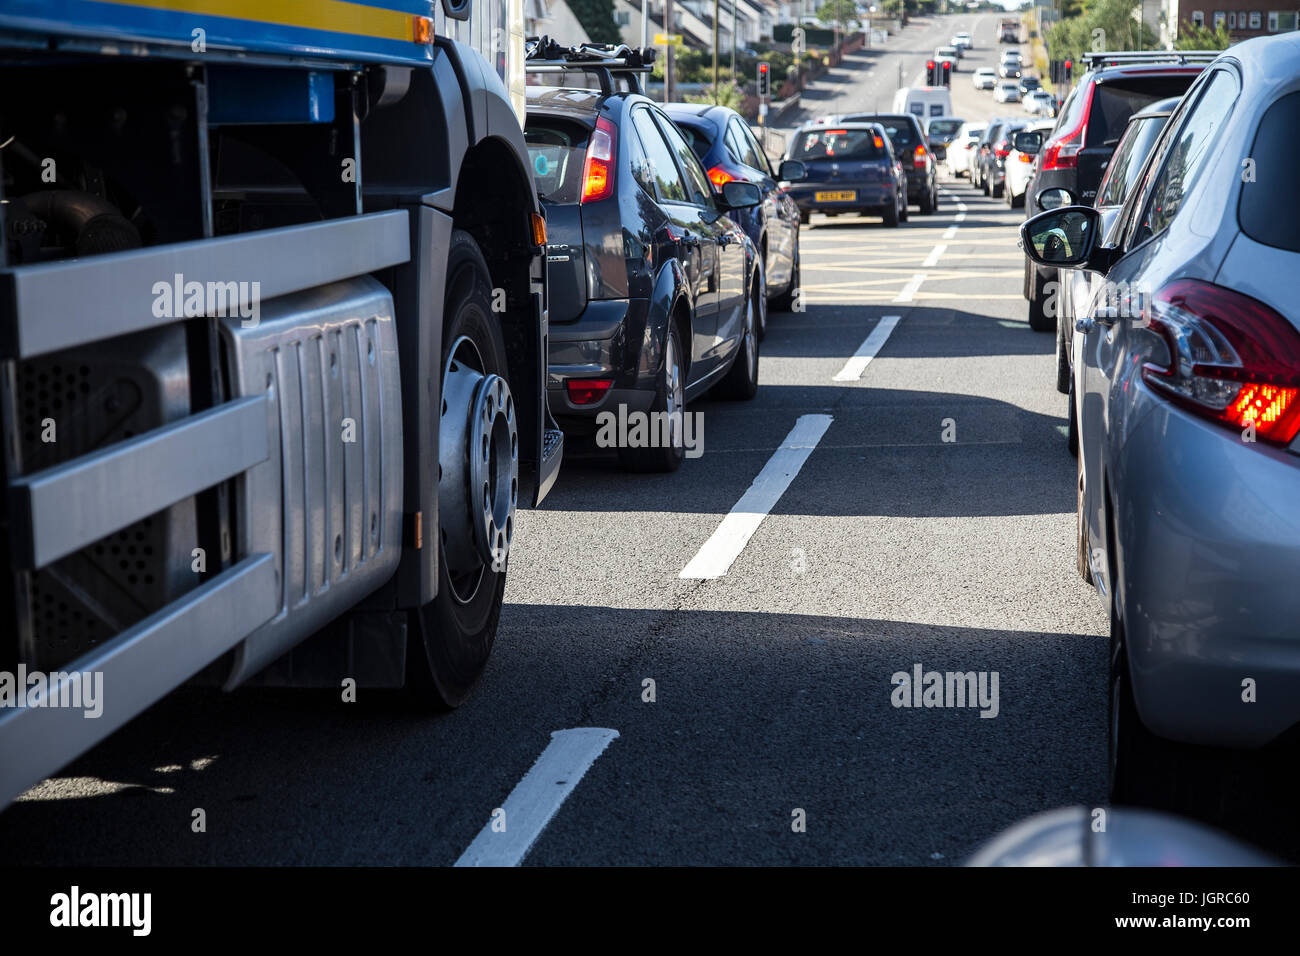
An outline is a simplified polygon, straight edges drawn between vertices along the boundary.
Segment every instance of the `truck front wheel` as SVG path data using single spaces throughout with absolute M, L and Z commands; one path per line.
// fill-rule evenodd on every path
M 502 335 L 491 308 L 492 286 L 486 263 L 473 237 L 457 229 L 452 235 L 448 260 L 441 362 L 442 382 L 438 456 L 439 508 L 435 540 L 438 547 L 438 593 L 432 601 L 412 613 L 408 638 L 408 685 L 419 701 L 451 709 L 463 702 L 484 670 L 494 642 L 502 601 L 518 496 L 518 454 L 517 413 L 506 378 L 507 366 Z

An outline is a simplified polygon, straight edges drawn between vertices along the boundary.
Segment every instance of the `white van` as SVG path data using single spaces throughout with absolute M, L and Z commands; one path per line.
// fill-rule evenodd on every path
M 952 111 L 950 91 L 946 86 L 925 86 L 923 87 L 906 87 L 899 89 L 895 95 L 893 106 L 893 113 L 910 113 L 924 120 L 930 117 L 953 115 Z

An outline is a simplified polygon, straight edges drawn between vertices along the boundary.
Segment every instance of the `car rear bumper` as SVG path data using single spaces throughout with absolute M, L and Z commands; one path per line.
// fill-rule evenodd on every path
M 789 193 L 801 211 L 837 211 L 887 207 L 894 202 L 894 186 L 892 182 L 867 184 L 859 183 L 847 183 L 807 185 L 802 184 L 797 188 L 790 188 Z M 855 195 L 852 200 L 820 200 L 816 198 L 817 193 L 853 191 Z
M 652 382 L 638 380 L 638 356 L 628 344 L 628 328 L 643 328 L 647 303 L 642 300 L 590 300 L 577 321 L 549 326 L 548 336 L 547 399 L 551 414 L 566 431 L 583 431 L 583 423 L 593 423 L 598 412 L 616 409 L 623 403 L 632 411 L 649 409 L 654 393 Z M 577 406 L 570 400 L 566 384 L 569 379 L 610 379 L 615 383 L 599 402 Z
M 1128 421 L 1138 422 L 1124 444 L 1121 473 L 1114 476 L 1119 512 L 1115 517 L 1124 577 L 1120 590 L 1134 694 L 1142 721 L 1157 735 L 1184 742 L 1250 748 L 1266 744 L 1300 723 L 1300 508 L 1300 458 L 1281 449 L 1244 444 L 1237 433 L 1201 420 L 1156 398 L 1140 385 Z

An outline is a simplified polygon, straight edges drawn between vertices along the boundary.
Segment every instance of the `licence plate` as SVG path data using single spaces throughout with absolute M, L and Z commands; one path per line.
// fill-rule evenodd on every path
M 848 191 L 821 191 L 815 193 L 815 201 L 821 202 L 838 201 L 852 201 L 856 199 L 856 191 L 850 190 Z

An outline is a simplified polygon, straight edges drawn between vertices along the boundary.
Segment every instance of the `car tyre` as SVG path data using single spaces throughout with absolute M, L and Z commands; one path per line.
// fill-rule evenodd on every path
M 439 495 L 438 593 L 432 601 L 407 613 L 407 697 L 419 707 L 440 710 L 456 708 L 467 698 L 485 668 L 493 646 L 502 605 L 508 559 L 499 567 L 468 548 L 457 549 L 454 562 L 447 559 L 447 530 L 458 523 L 457 517 L 443 511 L 455 507 L 450 496 Z M 453 230 L 448 254 L 442 354 L 444 426 L 448 414 L 472 415 L 478 403 L 472 401 L 463 407 L 448 407 L 446 385 L 449 375 L 479 373 L 480 382 L 491 375 L 507 377 L 507 361 L 503 338 L 491 306 L 493 284 L 484 257 L 472 236 L 463 230 Z M 515 487 L 510 490 L 509 523 L 513 522 Z M 446 426 L 440 434 L 452 436 L 458 431 Z
M 792 312 L 795 304 L 795 300 L 798 295 L 798 291 L 800 279 L 800 259 L 798 237 L 796 233 L 795 246 L 790 280 L 785 290 L 770 300 L 769 309 L 781 312 Z
M 883 226 L 893 228 L 899 226 L 899 214 L 896 202 L 894 202 L 882 209 Z
M 1067 333 L 1062 322 L 1058 320 L 1057 324 L 1056 347 L 1055 352 L 1056 386 L 1057 392 L 1068 393 L 1072 387 L 1072 378 L 1066 338 Z
M 685 394 L 686 370 L 682 363 L 684 354 L 676 322 L 670 316 L 663 344 L 662 359 L 655 379 L 655 393 L 647 410 L 649 421 L 654 423 L 660 420 L 659 415 L 668 415 L 670 438 L 668 444 L 655 447 L 618 447 L 618 457 L 621 467 L 626 471 L 642 473 L 663 473 L 677 471 L 685 456 L 681 418 L 685 413 Z M 650 431 L 654 435 L 658 431 L 652 423 Z
M 1028 302 L 1028 324 L 1032 330 L 1040 332 L 1052 331 L 1055 325 L 1055 317 L 1048 315 L 1045 307 L 1046 291 L 1046 281 L 1031 263 L 1030 268 L 1030 283 Z
M 930 191 L 926 191 L 920 198 L 918 203 L 919 213 L 922 215 L 928 215 L 932 213 L 933 209 L 932 196 Z
M 759 338 L 756 332 L 757 312 L 756 302 L 763 298 L 762 273 L 757 271 L 753 279 L 745 310 L 745 325 L 730 368 L 724 377 L 715 388 L 718 397 L 736 400 L 750 400 L 757 394 L 758 386 L 760 349 Z

